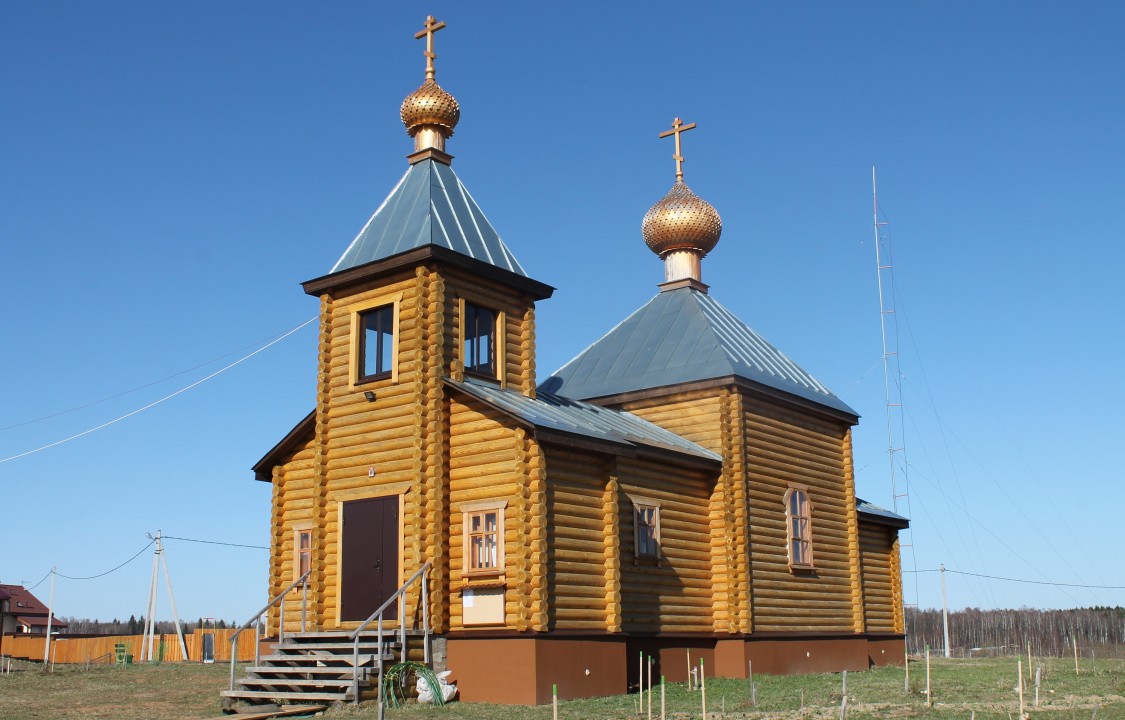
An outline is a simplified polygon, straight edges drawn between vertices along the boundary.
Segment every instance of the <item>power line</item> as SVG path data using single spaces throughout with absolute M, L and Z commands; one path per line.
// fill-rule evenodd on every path
M 166 535 L 161 535 L 164 540 L 178 540 L 182 541 L 214 545 L 246 548 L 267 550 L 271 549 L 267 546 L 263 546 L 206 540 L 185 538 Z
M 40 452 L 90 434 L 140 413 L 164 402 L 193 388 L 217 376 L 238 365 L 270 347 L 315 321 L 316 317 L 308 320 L 255 351 L 197 381 L 142 407 L 94 427 L 71 436 L 19 454 L 0 459 L 0 464 Z
M 56 576 L 71 580 L 82 581 L 100 578 L 112 573 L 126 566 L 147 550 L 155 541 L 151 541 L 134 555 L 124 562 L 108 571 L 95 575 L 84 577 L 74 577 L 56 572 Z
M 1097 589 L 1102 589 L 1125 590 L 1125 586 L 1099 585 L 1080 584 L 1055 582 L 1051 581 L 1040 581 L 1005 577 L 955 570 L 946 568 L 945 572 L 974 577 L 1029 584 L 1062 587 Z M 910 572 L 919 574 L 926 573 L 937 573 L 942 571 L 939 569 L 925 569 L 923 570 L 905 570 L 902 572 Z
M 67 409 L 52 413 L 32 419 L 6 426 L 0 428 L 0 432 L 25 426 L 64 415 L 94 406 L 138 391 L 167 381 L 193 371 L 207 366 L 274 338 L 276 334 L 246 345 L 194 366 L 127 390 L 123 391 Z
M 28 591 L 30 591 L 37 587 L 41 584 L 51 575 L 50 569 L 43 577 L 40 581 L 29 587 L 25 588 Z

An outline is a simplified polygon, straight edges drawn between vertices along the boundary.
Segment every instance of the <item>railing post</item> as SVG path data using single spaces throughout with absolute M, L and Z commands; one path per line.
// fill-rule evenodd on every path
M 353 704 L 358 704 L 360 700 L 359 697 L 359 647 L 361 635 L 362 634 L 358 633 L 353 640 Z
M 254 663 L 256 667 L 260 665 L 260 647 L 261 635 L 260 631 L 261 623 L 260 615 L 259 618 L 255 625 Z
M 429 598 L 427 577 L 423 574 L 422 581 L 422 602 L 424 655 L 424 662 L 428 665 L 431 661 L 431 645 L 429 615 Z
M 301 624 L 301 631 L 302 633 L 306 632 L 307 602 L 307 579 L 302 585 L 302 601 Z
M 280 602 L 279 609 L 279 617 L 278 640 L 279 644 L 284 642 L 285 605 L 285 597 L 283 596 Z
M 229 690 L 233 691 L 235 683 L 235 660 L 237 656 L 237 650 L 238 634 L 236 633 L 233 637 L 231 643 L 231 656 L 230 679 L 230 685 Z
M 384 720 L 384 715 L 385 699 L 383 689 L 384 673 L 383 650 L 383 640 L 384 636 L 383 629 L 383 619 L 381 614 L 379 615 L 377 629 L 377 647 L 378 669 L 378 694 L 379 698 L 378 713 L 378 720 Z
M 398 603 L 400 630 L 400 662 L 406 663 L 407 658 L 406 631 L 405 602 L 405 592 L 399 595 Z

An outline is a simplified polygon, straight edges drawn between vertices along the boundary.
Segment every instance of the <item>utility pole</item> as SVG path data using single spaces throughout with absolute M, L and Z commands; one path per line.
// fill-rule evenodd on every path
M 176 606 L 165 553 L 162 541 L 162 533 L 159 529 L 154 539 L 155 547 L 147 614 L 142 645 L 142 662 L 146 659 L 150 662 L 154 660 L 154 651 L 156 622 L 158 581 L 160 565 L 162 561 L 165 580 L 182 655 L 185 660 L 189 659 L 185 641 Z
M 944 646 L 944 655 L 947 659 L 951 657 L 950 639 L 948 617 L 948 606 L 947 599 L 946 578 L 944 564 L 941 564 L 940 567 L 943 605 L 943 624 Z
M 51 580 L 48 609 L 48 621 L 46 629 L 45 647 L 44 654 L 44 667 L 47 668 L 50 664 L 50 648 L 53 613 L 53 599 L 55 584 L 55 578 L 57 566 L 51 568 Z

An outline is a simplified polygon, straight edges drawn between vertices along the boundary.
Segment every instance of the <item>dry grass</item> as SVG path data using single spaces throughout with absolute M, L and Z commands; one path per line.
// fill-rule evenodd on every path
M 0 720 L 106 718 L 125 720 L 196 720 L 220 715 L 219 691 L 227 686 L 228 666 L 203 666 L 196 664 L 138 665 L 124 669 L 100 666 L 89 671 L 58 668 L 53 675 L 31 670 L 0 677 Z M 1010 657 L 968 660 L 934 660 L 932 678 L 935 705 L 926 705 L 924 663 L 911 663 L 912 694 L 904 693 L 902 668 L 882 668 L 848 675 L 848 720 L 919 718 L 923 720 L 968 720 L 974 712 L 977 720 L 1015 720 L 1019 708 L 1015 691 L 1015 660 Z M 747 680 L 708 680 L 708 717 L 744 720 L 826 720 L 839 718 L 840 674 L 798 676 L 757 676 L 758 707 L 750 705 Z M 1034 688 L 1027 689 L 1025 697 L 1029 713 L 1044 720 L 1089 720 L 1096 709 L 1096 720 L 1125 720 L 1125 660 L 1100 660 L 1076 679 L 1071 660 L 1046 659 L 1044 663 L 1039 708 L 1033 708 Z M 387 711 L 387 718 L 442 718 L 446 720 L 546 720 L 552 717 L 550 706 L 532 708 L 455 703 L 441 708 L 413 705 Z M 636 695 L 561 702 L 559 717 L 565 720 L 637 720 Z M 667 686 L 668 718 L 700 718 L 700 695 L 681 685 Z M 327 717 L 376 718 L 375 705 L 368 703 L 358 708 L 344 707 L 328 711 Z M 659 691 L 654 698 L 654 716 L 659 718 Z

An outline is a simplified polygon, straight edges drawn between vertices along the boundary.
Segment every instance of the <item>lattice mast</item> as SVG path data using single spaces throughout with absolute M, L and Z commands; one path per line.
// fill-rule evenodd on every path
M 902 391 L 902 377 L 899 359 L 899 331 L 895 306 L 895 295 L 893 255 L 890 235 L 885 230 L 889 224 L 885 219 L 881 220 L 877 195 L 876 170 L 872 167 L 873 218 L 883 357 L 886 428 L 891 486 L 894 512 L 911 518 L 908 465 L 906 451 Z M 900 543 L 900 562 L 906 566 L 906 549 L 909 548 L 911 564 L 916 566 L 912 537 L 912 529 L 908 527 L 902 531 Z M 915 571 L 915 602 L 910 604 L 916 606 L 918 596 L 917 575 Z

